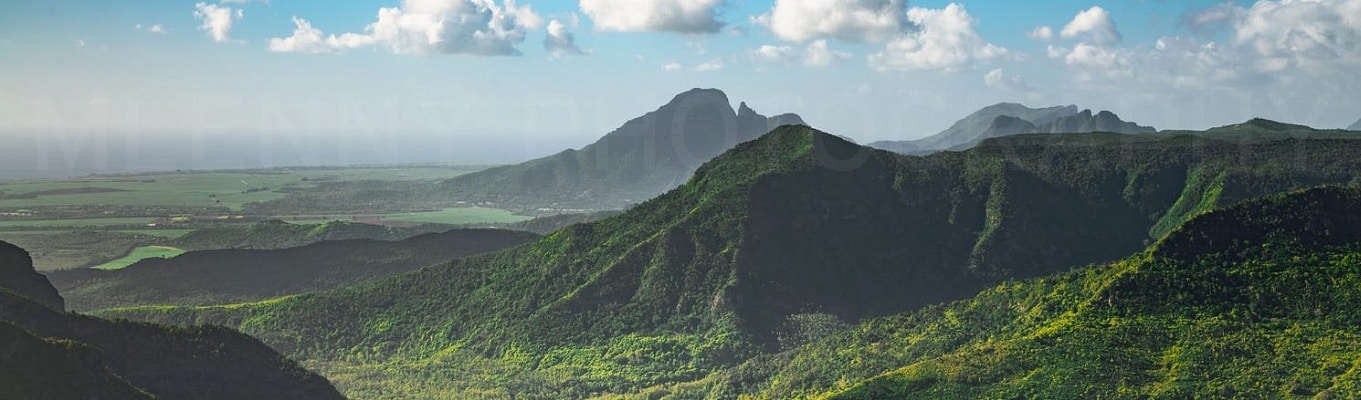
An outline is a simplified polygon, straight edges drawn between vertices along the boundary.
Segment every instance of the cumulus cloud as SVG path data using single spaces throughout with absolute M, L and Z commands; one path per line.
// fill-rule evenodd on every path
M 320 30 L 315 28 L 307 21 L 297 17 L 292 18 L 295 28 L 292 35 L 286 38 L 273 38 L 269 40 L 268 47 L 273 52 L 284 52 L 314 54 L 333 54 L 338 52 L 344 47 L 336 36 L 326 37 Z
M 591 18 L 597 31 L 640 32 L 715 33 L 726 25 L 717 19 L 717 8 L 724 4 L 725 0 L 580 0 L 580 9 Z
M 1053 40 L 1055 35 L 1053 29 L 1048 26 L 1040 26 L 1030 31 L 1027 35 L 1030 39 L 1040 41 L 1048 41 Z
M 1083 38 L 1097 44 L 1109 45 L 1121 42 L 1122 36 L 1118 30 L 1109 12 L 1098 6 L 1094 6 L 1077 14 L 1062 30 L 1059 34 L 1064 38 Z
M 524 41 L 528 31 L 537 29 L 543 21 L 529 6 L 518 6 L 514 0 L 505 0 L 500 4 L 495 0 L 404 0 L 399 7 L 379 8 L 377 20 L 366 27 L 363 33 L 346 33 L 339 35 L 325 35 L 302 18 L 294 18 L 295 29 L 291 37 L 269 39 L 270 51 L 317 54 L 336 53 L 356 48 L 375 46 L 385 48 L 397 54 L 461 54 L 484 55 L 520 55 L 516 46 Z
M 680 71 L 684 68 L 681 64 L 674 62 L 663 64 L 662 69 L 667 72 L 675 72 Z
M 549 53 L 551 57 L 561 57 L 565 55 L 580 55 L 585 53 L 575 44 L 575 38 L 567 29 L 566 25 L 556 19 L 552 19 L 547 26 L 547 35 L 543 42 L 543 46 Z
M 1201 32 L 1226 27 L 1243 16 L 1244 9 L 1233 3 L 1223 3 L 1209 8 L 1191 11 L 1184 15 L 1181 20 L 1181 24 L 1189 28 L 1194 31 Z
M 194 17 L 202 21 L 200 29 L 206 31 L 211 38 L 216 42 L 228 42 L 233 40 L 230 35 L 234 22 L 243 17 L 243 11 L 238 9 L 200 2 L 195 5 Z
M 898 37 L 907 26 L 905 0 L 777 0 L 771 11 L 753 19 L 754 23 L 767 27 L 777 37 L 783 40 L 798 42 L 821 38 L 832 38 L 852 42 L 884 42 Z
M 984 75 L 984 82 L 986 86 L 995 90 L 1015 92 L 1026 92 L 1033 91 L 1034 88 L 1027 84 L 1021 76 L 1007 73 L 1003 69 L 999 68 L 990 71 Z
M 797 64 L 809 67 L 823 67 L 832 65 L 850 57 L 849 53 L 832 49 L 828 45 L 826 40 L 816 40 L 801 49 L 789 46 L 764 45 L 750 52 L 751 56 L 756 60 L 770 63 Z
M 975 29 L 976 21 L 961 4 L 951 3 L 943 9 L 912 8 L 907 13 L 908 22 L 917 27 L 916 31 L 903 35 L 887 43 L 882 51 L 869 56 L 869 63 L 872 68 L 882 71 L 956 70 L 977 63 L 999 58 L 1009 54 L 1007 49 L 989 43 L 979 36 Z
M 1335 67 L 1348 68 L 1361 67 L 1361 0 L 1283 0 L 1279 1 L 1259 1 L 1243 11 L 1235 24 L 1235 41 L 1250 48 L 1263 58 L 1260 63 L 1262 69 L 1277 71 L 1292 67 L 1316 71 L 1331 69 Z
M 693 71 L 698 72 L 710 72 L 722 70 L 724 66 L 723 60 L 720 58 L 716 58 L 709 61 L 699 64 L 692 68 Z
M 168 30 L 164 26 L 160 24 L 152 24 L 148 26 L 141 24 L 136 24 L 134 27 L 136 30 L 141 31 L 158 34 L 167 34 Z

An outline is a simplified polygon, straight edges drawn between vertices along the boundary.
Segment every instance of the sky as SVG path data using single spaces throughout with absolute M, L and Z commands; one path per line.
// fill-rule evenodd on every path
M 165 0 L 22 0 L 0 2 L 0 133 L 12 150 L 74 159 L 115 148 L 119 159 L 142 159 L 159 151 L 140 144 L 184 142 L 201 162 L 217 149 L 248 143 L 254 161 L 234 160 L 225 164 L 396 161 L 508 162 L 587 144 L 630 119 L 657 108 L 678 93 L 693 87 L 714 87 L 768 115 L 794 111 L 818 129 L 864 141 L 924 138 L 985 105 L 1006 101 L 1035 107 L 1074 104 L 1163 129 L 1202 129 L 1261 117 L 1327 128 L 1346 127 L 1361 115 L 1361 0 L 902 1 L 898 0 L 435 0 L 344 1 L 240 0 L 185 1 Z M 337 153 L 373 153 L 365 157 L 332 157 L 309 149 L 329 146 Z

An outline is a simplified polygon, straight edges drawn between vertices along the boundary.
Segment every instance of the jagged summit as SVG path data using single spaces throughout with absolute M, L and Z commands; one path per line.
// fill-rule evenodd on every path
M 500 167 L 456 177 L 441 183 L 440 196 L 469 201 L 490 201 L 513 208 L 535 209 L 544 207 L 555 208 L 620 209 L 655 196 L 683 183 L 699 165 L 737 144 L 754 139 L 778 126 L 805 123 L 799 116 L 790 113 L 768 118 L 743 102 L 734 111 L 726 93 L 716 89 L 693 89 L 679 94 L 657 109 L 627 122 L 595 142 L 582 148 L 515 165 Z
M 1107 132 L 1129 134 L 1152 133 L 1156 129 L 1121 120 L 1116 114 L 1108 111 L 1095 112 L 1072 105 L 1033 109 L 1018 103 L 999 103 L 985 107 L 957 122 L 947 129 L 930 137 L 909 141 L 883 141 L 873 143 L 869 146 L 905 154 L 919 155 L 946 150 L 966 150 L 986 139 L 1029 133 L 1074 133 Z

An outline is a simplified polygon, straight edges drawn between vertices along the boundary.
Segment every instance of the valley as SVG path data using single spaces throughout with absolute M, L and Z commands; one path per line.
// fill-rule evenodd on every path
M 376 2 L 0 0 L 0 371 L 0 400 L 1001 400 L 1361 399 L 1361 100 L 1361 0 L 1118 1 L 1048 2 L 861 0 L 388 0 Z

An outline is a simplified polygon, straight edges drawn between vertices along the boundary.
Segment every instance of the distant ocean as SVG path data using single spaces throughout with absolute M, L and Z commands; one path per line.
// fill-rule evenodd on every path
M 0 179 L 33 179 L 87 176 L 91 174 L 109 174 L 185 170 L 204 170 L 306 166 L 332 166 L 429 163 L 451 163 L 471 165 L 508 164 L 549 155 L 565 149 L 583 147 L 590 140 L 528 139 L 511 135 L 491 135 L 475 138 L 444 136 L 428 134 L 375 136 L 267 135 L 222 135 L 129 140 L 122 138 L 5 133 L 0 136 Z

